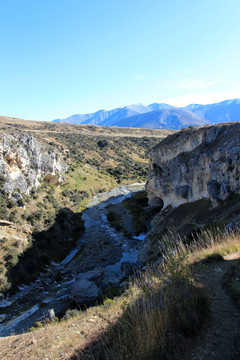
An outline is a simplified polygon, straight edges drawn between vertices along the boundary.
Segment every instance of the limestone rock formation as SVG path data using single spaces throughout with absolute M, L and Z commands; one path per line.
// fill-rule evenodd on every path
M 186 130 L 178 132 L 168 137 L 152 149 L 150 155 L 150 170 L 146 187 L 149 199 L 150 206 L 165 209 L 170 204 L 173 208 L 182 204 L 196 201 L 202 199 L 210 199 L 215 206 L 225 199 L 232 193 L 240 194 L 240 123 L 231 123 Z
M 34 137 L 27 134 L 9 135 L 1 132 L 0 137 L 0 174 L 6 179 L 4 186 L 5 191 L 9 193 L 9 195 L 14 197 L 14 192 L 25 194 L 29 194 L 29 191 L 33 188 L 37 188 L 42 180 L 45 180 L 52 184 L 58 185 L 65 181 L 62 173 L 67 172 L 67 166 L 61 159 L 60 155 L 54 150 L 42 146 Z
M 153 212 L 155 215 L 151 222 L 151 228 L 140 251 L 138 258 L 139 262 L 154 261 L 160 257 L 162 253 L 163 238 L 175 241 L 179 237 L 191 237 L 196 230 L 205 227 L 224 225 L 237 218 L 240 212 L 240 123 L 229 123 L 180 131 L 168 137 L 152 149 L 150 155 L 150 169 L 146 186 L 150 206 L 154 208 Z

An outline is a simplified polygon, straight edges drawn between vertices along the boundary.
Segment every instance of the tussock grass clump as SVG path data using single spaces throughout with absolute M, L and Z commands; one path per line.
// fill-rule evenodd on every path
M 179 237 L 164 239 L 159 246 L 165 255 L 160 259 L 159 264 L 149 267 L 137 274 L 121 296 L 114 297 L 108 295 L 101 305 L 92 307 L 82 311 L 70 310 L 60 322 L 46 324 L 43 328 L 30 333 L 17 336 L 21 345 L 18 352 L 23 359 L 32 358 L 67 359 L 100 360 L 147 360 L 162 359 L 181 358 L 181 345 L 183 353 L 188 343 L 185 339 L 197 334 L 202 323 L 209 313 L 209 300 L 207 290 L 202 286 L 200 273 L 203 269 L 203 278 L 212 267 L 213 258 L 219 258 L 236 251 L 240 250 L 240 232 L 235 232 L 223 234 L 216 230 L 200 231 L 191 245 L 186 245 Z M 15 337 L 1 338 L 1 352 L 3 358 L 14 359 L 16 356 Z M 233 285 L 238 286 L 240 276 L 239 268 L 234 270 Z M 239 359 L 239 349 L 236 345 L 236 359 Z M 205 260 L 212 258 L 210 263 Z M 236 338 L 237 344 L 240 338 Z M 208 276 L 212 276 L 211 271 Z
M 227 232 L 223 232 L 219 229 L 210 230 L 204 230 L 199 232 L 197 236 L 191 244 L 191 262 L 201 261 L 206 262 L 213 260 L 217 260 L 222 261 L 224 256 L 228 255 L 228 254 L 240 251 L 240 232 L 238 231 Z
M 204 317 L 208 311 L 208 297 L 204 290 L 195 286 L 190 260 L 190 251 L 181 242 L 175 249 L 170 245 L 165 243 L 165 247 L 169 248 L 163 257 L 161 264 L 151 267 L 137 275 L 132 285 L 135 293 L 131 300 L 122 305 L 123 314 L 115 324 L 110 326 L 108 332 L 98 341 L 90 345 L 78 358 L 81 359 L 105 359 L 109 360 L 136 359 L 140 360 L 164 358 L 170 348 L 173 349 L 179 339 L 183 337 L 188 337 L 196 334 L 200 327 Z
M 175 241 L 165 238 L 160 245 L 163 255 L 160 264 L 148 268 L 135 276 L 131 289 L 135 289 L 132 298 L 130 290 L 126 303 L 122 305 L 122 314 L 114 324 L 110 324 L 106 333 L 99 339 L 91 343 L 82 353 L 77 356 L 78 359 L 96 359 L 117 360 L 130 359 L 143 360 L 166 359 L 170 354 L 175 352 L 177 344 L 182 343 L 184 339 L 197 334 L 202 323 L 209 311 L 209 299 L 206 290 L 195 282 L 195 273 L 200 269 L 196 264 L 222 260 L 224 256 L 240 249 L 240 233 L 222 233 L 216 229 L 212 231 L 201 231 L 190 245 L 187 245 L 176 236 Z

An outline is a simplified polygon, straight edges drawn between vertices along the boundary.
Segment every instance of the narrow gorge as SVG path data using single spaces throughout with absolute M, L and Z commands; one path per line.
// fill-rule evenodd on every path
M 166 244 L 177 246 L 180 239 L 184 246 L 191 245 L 202 231 L 220 231 L 224 234 L 239 227 L 240 199 L 240 123 L 230 123 L 197 128 L 191 127 L 171 134 L 149 149 L 149 169 L 146 182 L 122 183 L 116 187 L 116 179 L 105 174 L 95 161 L 76 163 L 76 150 L 72 148 L 48 146 L 29 134 L 2 134 L 0 143 L 1 191 L 3 207 L 0 232 L 1 254 L 1 279 L 2 293 L 0 297 L 0 336 L 7 339 L 11 335 L 26 332 L 37 324 L 44 326 L 48 323 L 49 310 L 53 309 L 57 317 L 64 322 L 67 311 L 78 311 L 87 315 L 87 308 L 109 308 L 104 304 L 114 302 L 115 295 L 121 297 L 136 279 L 141 279 L 166 261 Z M 103 141 L 98 138 L 93 140 L 93 156 L 105 156 L 113 153 L 113 148 L 109 148 L 110 140 Z M 109 180 L 109 191 L 93 191 L 80 171 L 94 178 L 93 182 Z M 151 297 L 147 287 L 153 281 L 153 292 L 155 288 L 154 280 L 138 285 L 148 302 Z M 200 298 L 207 302 L 200 290 L 193 289 L 192 279 L 189 287 L 192 297 L 199 290 Z M 144 138 L 137 142 L 139 150 L 149 142 Z M 77 184 L 88 186 L 87 190 L 78 191 Z M 121 157 L 126 156 L 117 148 L 116 153 Z M 138 164 L 136 180 L 140 180 Z M 116 167 L 113 173 L 120 179 Z M 129 142 L 125 150 L 129 155 Z M 121 307 L 127 311 L 132 307 Z M 109 165 L 109 158 L 103 160 Z M 114 144 L 122 142 L 114 139 Z M 138 306 L 142 302 L 141 294 Z M 74 190 L 67 188 L 74 185 Z
M 17 293 L 0 301 L 0 337 L 28 330 L 36 321 L 43 320 L 47 315 L 48 309 L 53 308 L 58 316 L 62 316 L 69 307 L 74 303 L 79 306 L 83 306 L 96 303 L 97 300 L 101 300 L 103 292 L 117 287 L 132 271 L 138 267 L 137 262 L 138 251 L 143 241 L 133 236 L 128 239 L 109 225 L 107 218 L 107 212 L 106 207 L 110 204 L 117 204 L 144 189 L 144 184 L 133 184 L 119 187 L 109 192 L 100 194 L 91 200 L 82 215 L 84 222 L 85 232 L 78 240 L 74 249 L 59 263 L 54 262 L 46 266 L 44 270 L 35 281 L 28 285 L 19 285 Z

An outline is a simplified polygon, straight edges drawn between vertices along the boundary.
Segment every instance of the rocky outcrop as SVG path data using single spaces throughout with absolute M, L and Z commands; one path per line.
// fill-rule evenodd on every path
M 146 187 L 149 199 L 150 206 L 164 209 L 170 205 L 174 208 L 182 204 L 196 201 L 202 199 L 210 199 L 213 205 L 216 206 L 228 197 L 231 193 L 240 194 L 240 123 L 232 123 L 193 129 L 189 129 L 173 134 L 165 139 L 151 150 L 150 157 L 150 170 Z
M 170 242 L 180 238 L 188 238 L 190 242 L 197 229 L 222 226 L 237 218 L 240 212 L 240 123 L 231 123 L 192 129 L 187 129 L 169 136 L 151 150 L 150 157 L 150 169 L 146 186 L 150 206 L 152 207 L 154 216 L 151 222 L 151 228 L 140 251 L 138 259 L 141 262 L 158 260 L 164 250 L 162 250 L 163 238 Z
M 10 135 L 2 133 L 0 135 L 0 173 L 4 178 L 5 182 L 3 187 L 13 198 L 15 193 L 29 194 L 29 191 L 33 188 L 37 188 L 42 180 L 44 180 L 54 185 L 58 185 L 64 182 L 64 178 L 61 174 L 67 171 L 67 166 L 61 159 L 60 155 L 54 150 L 45 147 L 38 142 L 34 137 L 27 134 Z

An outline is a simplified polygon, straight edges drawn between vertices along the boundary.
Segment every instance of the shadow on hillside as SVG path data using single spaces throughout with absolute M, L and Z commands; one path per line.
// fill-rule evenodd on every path
M 36 232 L 32 234 L 32 245 L 20 256 L 16 265 L 9 269 L 6 275 L 12 285 L 9 293 L 14 293 L 16 290 L 18 285 L 23 284 L 27 284 L 36 279 L 40 271 L 42 271 L 46 265 L 53 261 L 63 260 L 75 244 L 76 240 L 80 236 L 84 229 L 83 221 L 81 218 L 81 214 L 72 212 L 69 208 L 62 208 L 56 216 L 54 224 L 46 231 Z
M 240 334 L 239 322 L 236 314 L 240 305 L 239 299 L 240 295 L 239 286 L 240 260 L 228 260 L 224 271 L 219 269 L 225 260 L 220 256 L 210 256 L 203 262 L 196 265 L 209 264 L 209 268 L 202 268 L 203 274 L 199 277 L 201 273 L 197 272 L 198 284 L 186 283 L 186 278 L 180 276 L 177 282 L 168 281 L 165 288 L 161 288 L 155 293 L 145 291 L 145 300 L 144 295 L 132 302 L 130 306 L 124 308 L 123 313 L 116 322 L 110 322 L 106 330 L 96 331 L 84 348 L 75 349 L 74 353 L 68 360 L 95 360 L 146 359 L 150 360 L 161 359 L 187 359 L 191 348 L 189 344 L 189 337 L 193 338 L 192 342 L 193 346 L 198 346 L 197 337 L 201 332 L 202 326 L 206 332 L 213 327 L 213 316 L 218 317 L 219 310 L 216 315 L 212 314 L 213 309 L 219 309 L 228 306 L 228 313 L 223 322 L 220 316 L 220 322 L 215 322 L 215 327 L 218 331 L 221 324 L 223 328 L 221 332 L 226 339 L 226 346 L 224 354 L 231 353 L 231 359 L 239 359 L 240 348 L 239 344 Z M 214 336 L 213 346 L 219 355 L 222 349 L 217 350 L 217 345 L 221 344 L 222 336 L 217 341 Z M 206 281 L 209 277 L 207 271 L 213 274 L 214 267 L 217 271 L 218 276 L 213 276 L 209 286 L 209 280 L 206 287 Z M 211 307 L 209 296 L 212 292 L 218 294 L 216 302 L 211 296 Z M 235 303 L 225 296 L 221 297 L 219 292 L 225 293 L 225 290 Z M 103 319 L 107 319 L 109 315 L 103 315 Z
M 91 337 L 85 348 L 81 349 L 75 349 L 74 353 L 68 360 L 88 360 L 93 359 L 97 360 L 144 359 L 152 360 L 157 359 L 167 359 L 169 352 L 173 351 L 180 338 L 182 341 L 199 333 L 202 324 L 208 313 L 208 298 L 206 294 L 205 289 L 196 287 L 190 283 L 186 285 L 186 279 L 180 277 L 177 283 L 168 284 L 166 288 L 155 289 L 148 285 L 148 290 L 143 295 L 131 302 L 129 306 L 123 305 L 123 314 L 114 322 L 109 321 L 107 329 L 96 331 Z M 100 312 L 99 317 L 104 319 L 108 319 L 108 314 L 102 316 Z M 117 315 L 118 309 L 115 309 Z

